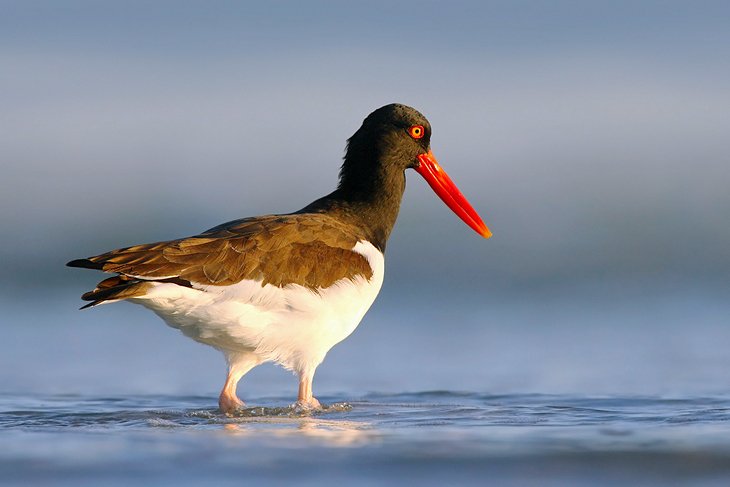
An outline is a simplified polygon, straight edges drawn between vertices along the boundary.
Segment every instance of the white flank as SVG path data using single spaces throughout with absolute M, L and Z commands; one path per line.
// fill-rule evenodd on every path
M 180 330 L 188 337 L 221 350 L 231 365 L 246 370 L 260 362 L 273 361 L 300 374 L 313 373 L 330 349 L 353 332 L 373 302 L 382 285 L 384 273 L 384 255 L 367 241 L 360 241 L 351 249 L 367 258 L 373 272 L 370 281 L 360 276 L 353 279 L 342 279 L 327 288 L 314 292 L 302 286 L 293 284 L 280 288 L 269 284 L 262 286 L 260 281 L 245 280 L 230 286 L 200 286 L 192 289 L 169 283 L 157 283 L 145 296 L 129 299 L 154 311 L 171 326 Z

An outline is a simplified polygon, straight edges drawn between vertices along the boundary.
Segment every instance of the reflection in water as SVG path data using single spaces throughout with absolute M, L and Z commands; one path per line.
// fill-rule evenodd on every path
M 311 417 L 290 418 L 282 417 L 260 417 L 256 418 L 242 418 L 233 423 L 224 424 L 224 430 L 231 434 L 255 437 L 260 440 L 262 437 L 302 439 L 314 439 L 318 445 L 332 447 L 352 447 L 375 442 L 379 440 L 381 435 L 373 429 L 371 423 L 346 420 L 334 420 Z M 289 444 L 290 447 L 306 447 L 309 443 L 294 442 Z
M 223 426 L 225 431 L 230 434 L 255 437 L 259 440 L 266 438 L 314 439 L 319 446 L 348 447 L 371 443 L 379 439 L 380 434 L 372 429 L 372 424 L 368 422 L 343 419 L 323 419 L 322 415 L 352 411 L 352 406 L 347 403 L 335 403 L 331 405 L 324 405 L 322 409 L 313 411 L 303 410 L 295 406 L 281 407 L 259 407 L 242 409 L 228 416 L 228 420 Z M 310 442 L 302 443 L 294 441 L 286 444 L 290 447 L 307 446 Z

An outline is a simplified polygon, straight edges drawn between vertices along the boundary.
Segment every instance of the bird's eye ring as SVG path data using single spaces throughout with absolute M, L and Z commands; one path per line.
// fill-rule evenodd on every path
M 423 137 L 425 134 L 425 130 L 423 126 L 421 125 L 415 125 L 410 127 L 409 126 L 408 132 L 411 137 L 415 139 L 419 139 Z

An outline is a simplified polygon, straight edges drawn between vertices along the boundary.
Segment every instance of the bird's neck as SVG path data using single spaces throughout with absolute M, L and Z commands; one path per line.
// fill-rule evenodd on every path
M 403 194 L 405 190 L 405 173 L 401 171 L 372 170 L 374 165 L 370 164 L 370 171 L 358 171 L 356 166 L 347 167 L 352 161 L 345 161 L 337 190 L 315 202 L 300 211 L 305 212 L 309 211 L 328 213 L 357 227 L 365 239 L 383 252 L 398 215 Z M 385 168 L 389 165 L 379 164 L 376 168 Z

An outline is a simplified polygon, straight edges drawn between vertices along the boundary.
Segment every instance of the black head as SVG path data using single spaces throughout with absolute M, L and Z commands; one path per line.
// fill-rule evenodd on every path
M 363 237 L 382 251 L 395 222 L 405 187 L 405 169 L 412 168 L 421 175 L 441 199 L 468 225 L 486 239 L 492 234 L 478 215 L 438 163 L 430 148 L 431 126 L 427 119 L 415 109 L 401 104 L 390 104 L 376 110 L 366 117 L 362 125 L 348 141 L 346 156 L 340 172 L 339 186 L 333 193 L 305 207 L 301 212 L 331 212 L 359 227 Z
M 340 173 L 340 188 L 361 188 L 373 192 L 372 184 L 381 183 L 400 186 L 405 184 L 404 170 L 418 166 L 418 156 L 429 151 L 431 132 L 431 125 L 423 115 L 413 108 L 400 104 L 389 104 L 376 110 L 366 117 L 362 125 L 348 141 L 347 151 Z

